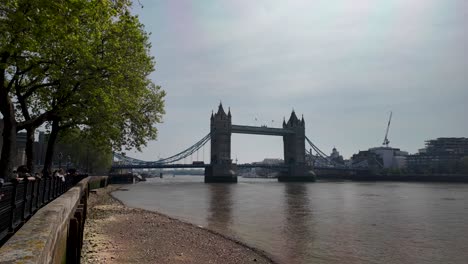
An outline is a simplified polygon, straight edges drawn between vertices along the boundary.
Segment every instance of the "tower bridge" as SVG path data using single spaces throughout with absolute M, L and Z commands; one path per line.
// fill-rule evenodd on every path
M 211 149 L 211 163 L 205 170 L 205 182 L 237 182 L 236 165 L 232 163 L 231 154 L 231 133 L 264 135 L 283 136 L 284 160 L 289 169 L 285 172 L 281 171 L 278 177 L 278 181 L 314 181 L 315 178 L 311 167 L 306 165 L 305 154 L 305 123 L 303 117 L 300 121 L 293 110 L 287 124 L 284 120 L 281 128 L 269 128 L 264 126 L 260 127 L 237 125 L 232 125 L 232 117 L 230 108 L 226 114 L 221 102 L 216 113 L 212 113 L 210 121 Z
M 306 157 L 312 157 L 312 148 L 316 153 L 315 158 L 320 159 L 322 165 L 321 170 L 348 170 L 353 169 L 340 164 L 336 164 L 311 142 L 305 135 L 305 122 L 303 116 L 300 120 L 293 109 L 287 122 L 284 120 L 281 128 L 275 128 L 263 126 L 258 127 L 256 126 L 238 125 L 232 124 L 232 117 L 230 108 L 227 114 L 220 102 L 217 112 L 212 114 L 210 120 L 210 133 L 193 145 L 185 150 L 173 156 L 155 161 L 144 161 L 128 157 L 114 153 L 114 157 L 120 161 L 119 163 L 114 163 L 111 169 L 156 168 L 205 168 L 205 182 L 237 182 L 237 168 L 263 167 L 258 164 L 233 164 L 231 156 L 231 133 L 275 136 L 279 136 L 283 137 L 283 142 L 284 164 L 269 165 L 265 165 L 272 169 L 279 170 L 278 181 L 315 181 L 315 177 L 312 166 Z M 211 141 L 211 147 L 210 164 L 204 164 L 204 162 L 195 162 L 192 164 L 177 164 L 177 162 L 190 156 L 204 146 L 209 141 Z M 310 146 L 310 151 L 306 151 L 306 143 Z

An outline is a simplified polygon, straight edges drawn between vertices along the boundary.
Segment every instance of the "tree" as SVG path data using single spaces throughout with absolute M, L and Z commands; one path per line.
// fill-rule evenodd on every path
M 161 120 L 161 116 L 164 112 L 164 92 L 150 81 L 148 76 L 154 69 L 154 58 L 149 55 L 150 46 L 147 35 L 137 17 L 129 12 L 131 1 L 92 0 L 88 1 L 7 0 L 4 7 L 0 8 L 0 105 L 0 110 L 4 118 L 4 143 L 0 164 L 0 175 L 11 175 L 11 161 L 14 157 L 14 145 L 16 132 L 26 128 L 28 135 L 28 143 L 32 146 L 34 130 L 46 121 L 51 124 L 51 138 L 46 160 L 51 161 L 55 139 L 61 130 L 78 127 L 97 137 L 102 144 L 110 144 L 116 151 L 125 146 L 140 148 L 148 140 L 156 138 L 157 129 L 153 126 Z M 27 161 L 32 160 L 32 151 L 29 152 Z
M 60 138 L 59 136 L 57 149 L 61 151 L 65 160 L 65 168 L 72 168 L 91 173 L 107 173 L 111 167 L 113 158 L 111 146 L 96 145 L 93 137 L 91 137 L 85 132 L 78 129 L 70 129 L 65 133 L 61 133 Z
M 110 145 L 115 150 L 121 150 L 122 145 L 128 148 L 134 147 L 138 149 L 149 139 L 156 139 L 157 129 L 152 125 L 160 122 L 163 112 L 163 98 L 166 93 L 149 81 L 148 76 L 154 69 L 153 57 L 148 56 L 149 45 L 148 39 L 136 17 L 132 16 L 127 12 L 119 17 L 103 34 L 95 63 L 103 74 L 96 79 L 89 79 L 78 84 L 80 90 L 79 96 L 75 96 L 73 103 L 62 109 L 60 117 L 55 119 L 60 125 L 52 125 L 51 138 L 55 139 L 57 131 L 83 124 L 82 128 L 91 134 L 97 144 Z M 49 170 L 54 149 L 51 145 L 48 149 L 46 166 L 45 171 Z M 43 101 L 53 102 L 60 99 L 54 94 L 48 95 Z M 53 144 L 56 140 L 49 140 L 49 144 Z M 74 83 L 72 89 L 78 85 Z

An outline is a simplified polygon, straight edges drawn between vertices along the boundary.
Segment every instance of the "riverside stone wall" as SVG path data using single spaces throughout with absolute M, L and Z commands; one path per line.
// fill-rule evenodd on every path
M 102 182 L 106 185 L 106 177 L 87 177 L 81 181 L 75 186 L 42 208 L 13 235 L 0 249 L 0 263 L 79 263 L 82 241 L 83 231 L 87 208 L 87 200 L 89 192 L 89 183 L 98 181 Z

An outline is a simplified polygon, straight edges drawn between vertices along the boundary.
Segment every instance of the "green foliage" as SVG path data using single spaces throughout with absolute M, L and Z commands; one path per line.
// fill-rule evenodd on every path
M 140 149 L 148 140 L 156 139 L 157 131 L 154 125 L 161 122 L 164 111 L 164 92 L 149 79 L 149 75 L 154 69 L 155 64 L 154 59 L 149 53 L 151 47 L 148 36 L 138 18 L 130 13 L 131 1 L 92 0 L 58 1 L 42 0 L 3 0 L 0 9 L 0 66 L 2 80 L 0 90 L 6 91 L 15 107 L 18 130 L 29 127 L 37 127 L 47 121 L 60 120 L 60 129 L 80 128 L 100 149 L 109 147 L 118 152 L 124 147 Z
M 78 129 L 71 129 L 66 132 L 68 133 L 63 133 L 58 142 L 58 150 L 63 154 L 62 166 L 66 167 L 79 169 L 81 171 L 97 174 L 106 174 L 111 168 L 113 155 L 110 146 L 96 145 L 93 139 Z

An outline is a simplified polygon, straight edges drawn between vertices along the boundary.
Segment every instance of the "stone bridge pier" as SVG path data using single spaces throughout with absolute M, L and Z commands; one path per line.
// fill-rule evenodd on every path
M 293 181 L 315 181 L 315 175 L 312 171 L 312 168 L 306 164 L 305 155 L 305 122 L 303 116 L 300 121 L 293 110 L 287 123 L 283 120 L 283 129 L 294 132 L 283 135 L 284 149 L 284 158 L 285 164 L 290 166 L 288 172 L 282 173 L 278 176 L 278 181 L 282 182 Z
M 211 115 L 210 129 L 211 135 L 211 165 L 205 168 L 205 183 L 218 182 L 228 182 L 233 183 L 237 182 L 237 167 L 232 163 L 231 154 L 231 136 L 232 124 L 230 108 L 227 115 L 225 112 L 221 103 L 217 113 Z

